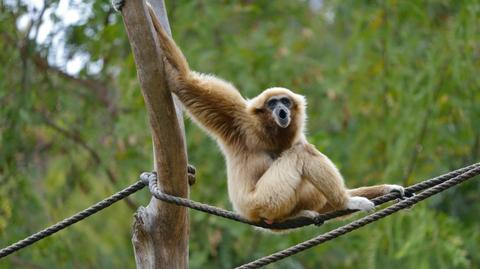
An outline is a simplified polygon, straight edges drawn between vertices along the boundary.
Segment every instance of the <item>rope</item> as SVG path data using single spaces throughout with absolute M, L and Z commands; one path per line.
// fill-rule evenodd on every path
M 317 245 L 336 238 L 342 235 L 362 227 L 368 224 L 390 215 L 400 210 L 411 207 L 413 205 L 423 200 L 476 176 L 480 174 L 480 167 L 478 166 L 466 172 L 429 189 L 424 191 L 417 195 L 406 199 L 384 209 L 350 223 L 309 240 L 257 260 L 241 266 L 236 269 L 252 269 L 261 267 L 288 257 Z
M 154 197 L 162 201 L 182 206 L 250 225 L 270 229 L 292 229 L 314 224 L 318 226 L 328 220 L 353 213 L 355 210 L 343 210 L 322 214 L 314 218 L 302 217 L 278 223 L 268 224 L 264 222 L 253 222 L 233 212 L 184 198 L 174 196 L 161 192 L 158 187 L 155 173 L 144 173 L 140 176 L 140 180 L 119 192 L 76 214 L 11 245 L 0 250 L 0 259 L 13 253 L 55 233 L 108 207 L 114 203 L 127 197 L 148 185 L 151 193 Z M 449 182 L 452 178 L 456 178 L 460 175 L 464 176 L 480 169 L 480 163 L 476 163 L 471 165 L 428 180 L 413 185 L 405 189 L 407 196 L 419 191 L 427 189 L 437 185 Z M 399 193 L 390 193 L 372 200 L 376 206 L 395 199 L 402 198 Z M 416 197 L 415 196 L 405 200 L 397 205 Z
M 157 185 L 156 175 L 153 173 L 143 173 L 140 177 L 142 181 L 149 185 L 149 190 L 154 197 L 162 201 L 189 208 L 228 219 L 258 227 L 269 229 L 289 229 L 298 228 L 314 224 L 320 226 L 326 221 L 343 216 L 351 214 L 358 210 L 342 210 L 321 214 L 313 218 L 305 217 L 301 217 L 276 223 L 268 224 L 262 221 L 258 222 L 251 221 L 234 212 L 213 206 L 201 203 L 188 199 L 170 195 L 160 191 Z M 464 173 L 467 171 L 480 167 L 480 163 L 476 163 L 471 165 L 425 181 L 416 184 L 405 188 L 406 197 L 411 196 L 416 192 L 432 187 Z M 398 192 L 393 192 L 371 200 L 377 206 L 393 200 L 402 198 Z
M 470 170 L 480 167 L 480 163 L 476 163 L 465 167 L 461 168 L 439 176 L 418 183 L 405 188 L 405 196 L 408 197 L 413 195 L 411 194 L 430 188 L 446 181 L 462 174 Z M 340 210 L 323 214 L 317 217 L 321 219 L 321 220 L 316 220 L 317 223 L 322 220 L 325 221 L 347 215 L 357 211 L 351 210 Z M 375 198 L 371 200 L 377 206 L 396 199 L 401 199 L 400 195 L 396 191 L 388 194 Z
M 145 187 L 145 184 L 140 181 L 135 183 L 111 196 L 80 212 L 68 218 L 34 234 L 26 238 L 0 250 L 0 259 L 13 253 L 53 234 L 72 225 L 77 222 L 86 218 L 110 206 L 116 202 L 123 199 L 132 194 Z

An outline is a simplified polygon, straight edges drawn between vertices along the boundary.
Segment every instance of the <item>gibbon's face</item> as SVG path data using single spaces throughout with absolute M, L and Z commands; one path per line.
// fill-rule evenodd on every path
M 285 134 L 292 132 L 293 135 L 303 132 L 303 127 L 306 115 L 305 114 L 306 101 L 304 97 L 293 92 L 288 89 L 280 87 L 273 87 L 265 90 L 259 95 L 251 100 L 249 100 L 247 110 L 257 118 L 257 122 L 261 127 L 269 130 L 276 129 L 286 131 L 281 133 Z
M 292 114 L 291 110 L 293 105 L 292 99 L 287 95 L 280 95 L 276 96 L 273 96 L 268 99 L 265 104 L 265 107 L 272 117 L 277 125 L 282 128 L 286 128 L 290 125 L 291 121 Z

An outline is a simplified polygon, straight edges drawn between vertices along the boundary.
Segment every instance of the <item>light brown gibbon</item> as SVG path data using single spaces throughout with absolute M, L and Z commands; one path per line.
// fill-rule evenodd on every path
M 347 189 L 341 175 L 332 161 L 307 141 L 304 132 L 306 118 L 305 111 L 306 102 L 304 97 L 285 88 L 277 87 L 267 89 L 251 100 L 244 99 L 233 85 L 214 76 L 191 71 L 183 54 L 172 39 L 165 32 L 150 6 L 149 11 L 165 57 L 165 66 L 170 88 L 179 98 L 194 121 L 216 139 L 226 160 L 229 196 L 235 210 L 250 220 L 271 223 L 301 216 L 311 216 L 333 210 L 351 209 L 362 210 L 372 210 L 375 206 L 369 199 L 395 191 L 400 192 L 403 196 L 404 190 L 403 186 L 386 184 L 352 189 Z

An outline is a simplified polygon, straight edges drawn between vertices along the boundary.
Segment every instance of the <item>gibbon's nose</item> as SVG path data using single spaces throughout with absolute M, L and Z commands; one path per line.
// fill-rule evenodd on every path
M 290 113 L 289 109 L 281 105 L 279 105 L 275 110 L 274 108 L 273 115 L 274 119 L 278 126 L 282 127 L 280 128 L 285 128 L 289 126 L 291 120 L 290 117 Z

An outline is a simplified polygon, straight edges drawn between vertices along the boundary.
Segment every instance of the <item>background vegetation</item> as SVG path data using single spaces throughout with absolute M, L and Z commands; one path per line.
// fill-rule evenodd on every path
M 233 82 L 246 97 L 253 97 L 267 87 L 281 85 L 308 96 L 309 139 L 338 165 L 350 186 L 380 183 L 398 183 L 407 185 L 480 160 L 480 0 L 454 0 L 300 1 L 171 1 L 166 2 L 174 36 L 195 70 L 215 74 Z M 151 144 L 143 101 L 139 91 L 134 63 L 120 15 L 114 12 L 107 1 L 4 0 L 0 4 L 0 231 L 0 248 L 74 213 L 134 182 L 140 172 L 151 169 Z M 480 268 L 479 180 L 474 180 L 402 213 L 276 264 L 269 268 Z M 147 204 L 150 195 L 143 191 L 99 214 L 0 262 L 1 268 L 134 268 L 130 232 L 133 212 L 137 206 Z M 308 228 L 281 235 L 262 233 L 250 227 L 192 211 L 191 215 L 190 268 L 229 268 L 284 248 L 340 225 L 342 221 L 315 228 Z M 231 209 L 227 194 L 224 162 L 218 148 L 202 131 L 187 120 L 189 159 L 198 168 L 197 183 L 191 190 L 191 198 Z

